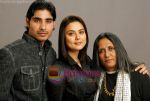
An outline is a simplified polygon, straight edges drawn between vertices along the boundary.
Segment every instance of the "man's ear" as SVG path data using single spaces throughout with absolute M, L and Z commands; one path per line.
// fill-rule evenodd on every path
M 53 24 L 53 30 L 55 30 L 56 26 L 56 21 L 54 21 Z
M 26 25 L 29 29 L 30 21 L 26 16 Z

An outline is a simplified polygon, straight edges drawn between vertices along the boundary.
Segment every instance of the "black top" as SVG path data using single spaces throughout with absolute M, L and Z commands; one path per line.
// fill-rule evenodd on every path
M 148 75 L 143 75 L 138 72 L 131 72 L 131 101 L 150 101 L 150 79 Z M 108 91 L 111 92 L 112 92 L 112 90 L 116 84 L 117 73 L 113 74 L 106 74 L 107 86 Z M 102 88 L 102 92 L 100 96 L 99 97 L 99 101 L 114 101 L 114 97 L 110 96 L 107 95 L 104 91 L 104 81 L 102 85 L 103 86 Z
M 113 92 L 112 89 L 114 89 L 115 85 L 116 85 L 116 81 L 117 75 L 119 73 L 109 74 L 106 73 L 106 88 L 109 92 Z M 99 101 L 114 101 L 114 97 L 112 96 L 108 96 L 104 91 L 104 82 L 103 80 L 102 88 L 102 92 L 100 96 L 102 97 L 99 97 Z
M 86 65 L 82 64 L 82 68 L 78 66 L 78 64 L 69 56 L 67 61 L 63 60 L 58 60 L 53 67 L 49 67 L 51 72 L 52 70 L 51 68 L 55 67 L 56 68 L 60 68 L 58 69 L 62 72 L 58 74 L 63 74 L 59 77 L 62 79 L 57 80 L 53 78 L 53 80 L 49 75 L 49 91 L 50 89 L 49 96 L 51 101 L 93 101 L 95 92 L 97 88 L 95 80 L 92 78 L 89 72 L 86 72 L 91 70 L 90 65 L 91 60 L 88 56 L 89 61 Z M 50 76 L 53 73 L 49 73 Z

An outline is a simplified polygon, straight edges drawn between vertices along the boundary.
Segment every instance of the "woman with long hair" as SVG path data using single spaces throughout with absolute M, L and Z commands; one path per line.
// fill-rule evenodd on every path
M 130 60 L 126 51 L 122 43 L 118 37 L 114 34 L 113 33 L 105 32 L 106 33 L 101 33 L 96 39 L 94 44 L 93 53 L 93 61 L 95 65 L 94 67 L 97 67 L 101 73 L 100 79 L 98 83 L 98 89 L 94 99 L 94 101 L 150 101 L 150 79 L 148 75 L 143 75 L 138 72 L 135 71 L 135 67 L 136 67 L 141 64 L 139 63 L 134 63 Z
M 50 67 L 49 72 L 50 70 L 49 75 L 58 74 L 59 74 L 59 81 L 57 77 L 57 79 L 55 79 L 50 76 L 49 77 L 51 84 L 52 85 L 48 85 L 52 88 L 49 90 L 53 92 L 48 95 L 50 96 L 50 101 L 52 98 L 52 101 L 93 101 L 95 92 L 96 92 L 97 87 L 96 83 L 94 79 L 94 74 L 93 76 L 91 72 L 90 74 L 91 66 L 91 60 L 87 53 L 88 42 L 89 42 L 88 34 L 86 26 L 84 22 L 81 18 L 77 16 L 72 15 L 70 16 L 65 17 L 61 23 L 59 31 L 59 41 L 58 54 L 59 56 L 57 61 L 54 66 Z M 59 73 L 54 72 L 52 71 L 59 71 Z M 52 81 L 53 82 L 53 86 L 52 83 Z

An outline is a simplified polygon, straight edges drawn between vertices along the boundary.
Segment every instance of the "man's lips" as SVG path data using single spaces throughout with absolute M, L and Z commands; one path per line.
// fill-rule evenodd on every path
M 47 34 L 47 32 L 39 32 L 39 34 Z
M 39 32 L 38 34 L 42 36 L 44 36 L 48 34 L 45 32 Z

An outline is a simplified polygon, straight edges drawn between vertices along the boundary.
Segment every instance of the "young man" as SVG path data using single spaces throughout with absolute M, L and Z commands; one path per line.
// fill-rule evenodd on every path
M 31 4 L 31 5 L 28 10 L 26 16 L 26 22 L 27 26 L 26 29 L 27 29 L 23 35 L 22 39 L 16 41 L 8 45 L 1 49 L 0 50 L 0 101 L 48 101 L 48 98 L 46 92 L 47 67 L 53 64 L 56 58 L 56 54 L 53 48 L 52 47 L 51 42 L 47 40 L 51 35 L 54 29 L 56 16 L 55 7 L 51 2 L 43 1 L 36 1 Z

